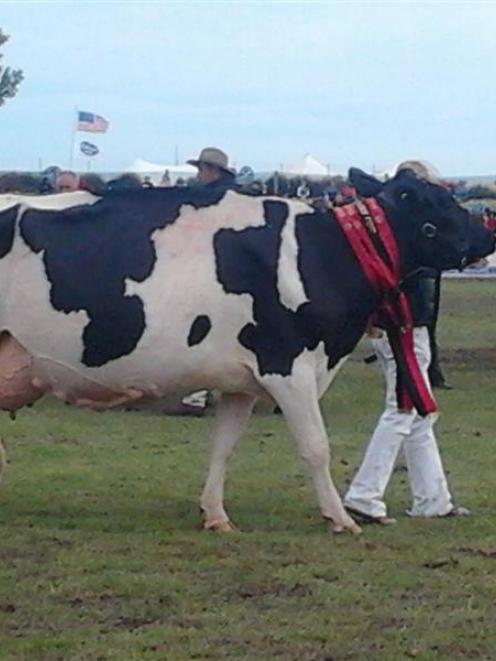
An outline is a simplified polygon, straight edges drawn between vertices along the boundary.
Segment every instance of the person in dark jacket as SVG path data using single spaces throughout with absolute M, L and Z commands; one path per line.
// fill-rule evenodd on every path
M 227 154 L 218 148 L 212 147 L 207 147 L 202 150 L 198 158 L 188 160 L 187 163 L 193 165 L 198 168 L 198 174 L 197 179 L 200 184 L 208 188 L 225 189 L 236 188 L 235 173 L 233 169 L 229 168 Z
M 428 325 L 429 338 L 431 354 L 431 361 L 428 372 L 430 382 L 432 387 L 442 389 L 451 390 L 452 386 L 447 382 L 440 363 L 439 354 L 439 348 L 437 340 L 437 323 L 439 314 L 440 302 L 441 278 L 441 273 L 437 272 L 434 282 L 433 299 L 434 311 L 430 322 Z

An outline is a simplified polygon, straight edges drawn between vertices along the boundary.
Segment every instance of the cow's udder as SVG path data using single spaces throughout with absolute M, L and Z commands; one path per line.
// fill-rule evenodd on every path
M 33 358 L 9 333 L 4 332 L 0 336 L 0 410 L 13 411 L 30 404 L 42 397 L 47 390 L 42 385 L 33 380 Z

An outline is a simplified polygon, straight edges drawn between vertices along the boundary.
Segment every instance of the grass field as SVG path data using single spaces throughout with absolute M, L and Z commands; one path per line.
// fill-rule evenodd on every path
M 321 521 L 309 481 L 280 416 L 258 414 L 231 464 L 227 486 L 227 509 L 243 533 L 221 536 L 200 531 L 198 501 L 206 468 L 210 421 L 119 412 L 87 413 L 49 400 L 20 412 L 15 423 L 3 414 L 0 427 L 10 458 L 7 479 L 0 489 L 0 660 L 254 659 L 337 661 L 343 659 L 496 659 L 496 502 L 495 479 L 496 312 L 494 282 L 445 282 L 440 335 L 444 367 L 456 390 L 438 393 L 442 413 L 438 426 L 439 441 L 456 501 L 471 508 L 475 516 L 456 520 L 414 521 L 402 514 L 410 498 L 404 472 L 396 472 L 388 496 L 391 514 L 399 518 L 397 527 L 366 527 L 361 538 L 332 536 Z M 341 491 L 355 471 L 362 449 L 382 407 L 382 379 L 376 368 L 361 362 L 369 347 L 361 345 L 322 403 L 333 446 L 333 472 Z

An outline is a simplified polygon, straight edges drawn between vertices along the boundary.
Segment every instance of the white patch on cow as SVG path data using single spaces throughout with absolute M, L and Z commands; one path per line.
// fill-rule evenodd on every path
M 54 309 L 50 300 L 50 286 L 43 263 L 43 252 L 36 254 L 18 235 L 9 254 L 0 261 L 0 281 L 4 292 L 1 329 L 15 329 L 15 338 L 37 358 L 56 356 L 57 363 L 70 365 L 80 358 L 83 350 L 82 333 L 89 320 L 86 311 L 72 312 L 67 314 Z
M 92 204 L 100 198 L 86 191 L 74 191 L 74 192 L 46 195 L 30 195 L 4 194 L 0 195 L 0 212 L 15 205 L 21 205 L 25 208 L 52 210 L 60 210 L 75 206 L 87 204 Z
M 217 278 L 213 239 L 214 235 L 224 228 L 238 230 L 265 225 L 263 206 L 260 199 L 228 192 L 220 204 L 198 209 L 188 205 L 183 206 L 177 220 L 164 228 L 156 230 L 152 236 L 157 256 L 155 267 L 150 277 L 141 283 L 128 279 L 126 283 L 126 295 L 137 295 L 144 301 L 147 328 L 132 356 L 120 358 L 116 367 L 124 375 L 129 372 L 129 364 L 146 360 L 154 374 L 153 381 L 173 383 L 175 388 L 186 389 L 212 385 L 212 380 L 227 390 L 233 390 L 249 383 L 254 386 L 250 370 L 256 365 L 256 357 L 241 346 L 237 338 L 242 327 L 253 321 L 253 300 L 251 295 L 226 293 Z M 187 338 L 192 324 L 198 315 L 208 315 L 212 325 L 206 340 L 193 347 L 188 347 Z
M 298 269 L 298 246 L 295 233 L 295 216 L 300 213 L 310 213 L 309 207 L 301 203 L 294 203 L 288 206 L 289 214 L 284 227 L 281 233 L 281 243 L 277 274 L 277 284 L 279 295 L 282 305 L 295 312 L 300 305 L 308 301 Z

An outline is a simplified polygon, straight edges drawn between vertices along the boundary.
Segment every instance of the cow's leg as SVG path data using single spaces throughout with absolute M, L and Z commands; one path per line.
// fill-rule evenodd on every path
M 205 514 L 204 528 L 224 532 L 234 530 L 224 509 L 223 498 L 225 474 L 227 461 L 244 430 L 250 417 L 256 398 L 255 396 L 244 394 L 229 394 L 223 393 L 217 405 L 216 411 L 214 445 L 211 457 L 208 475 L 201 499 L 201 507 Z
M 319 405 L 316 380 L 311 368 L 286 378 L 274 378 L 264 379 L 264 384 L 274 397 L 279 405 L 298 446 L 301 455 L 309 465 L 323 517 L 330 521 L 334 532 L 349 531 L 356 534 L 362 531 L 345 510 L 340 497 L 332 480 L 329 468 L 330 454 L 328 438 Z

